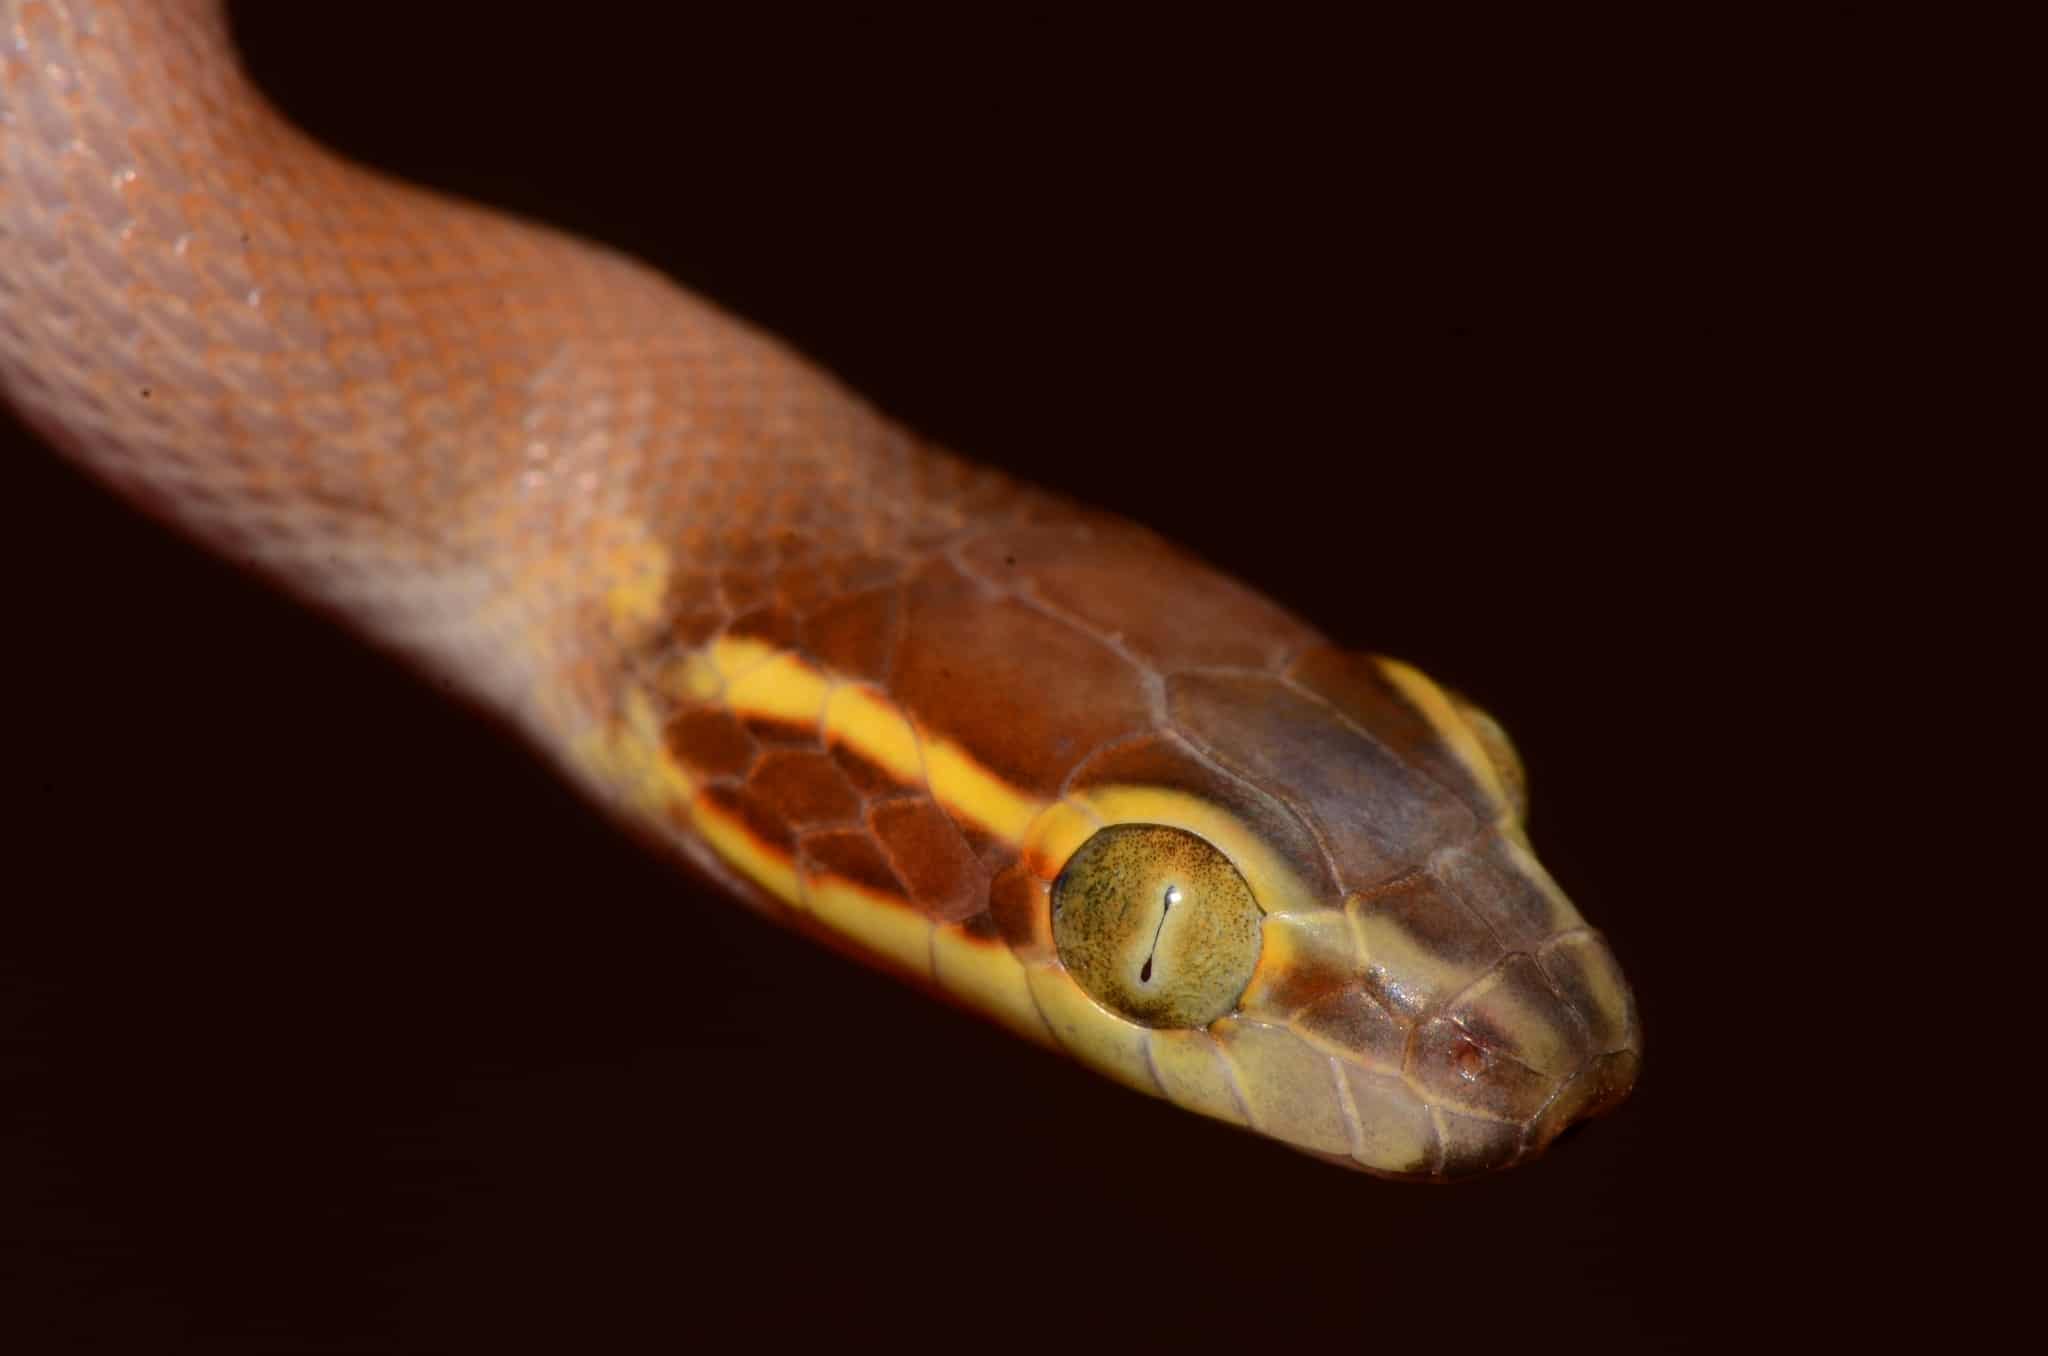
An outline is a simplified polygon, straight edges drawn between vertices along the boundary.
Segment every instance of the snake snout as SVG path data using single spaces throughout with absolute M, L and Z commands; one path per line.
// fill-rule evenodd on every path
M 1632 1092 L 1641 1068 L 1642 1035 L 1633 995 L 1604 939 L 1590 929 L 1555 941 L 1543 950 L 1542 966 L 1549 984 L 1584 1035 L 1583 1056 L 1525 1131 L 1524 1155 L 1538 1155 L 1572 1126 L 1610 1112 Z
M 1563 1082 L 1553 1100 L 1530 1126 L 1526 1136 L 1525 1154 L 1541 1153 L 1572 1127 L 1612 1110 L 1630 1095 L 1641 1067 L 1640 1055 L 1633 1049 L 1611 1051 L 1595 1057 Z
M 1439 1177 L 1462 1177 L 1490 1171 L 1542 1153 L 1569 1125 L 1611 1109 L 1628 1095 L 1639 1069 L 1640 1037 L 1629 992 L 1599 935 L 1581 926 L 1533 950 L 1508 955 L 1417 1027 L 1409 1047 L 1406 1074 L 1432 1107 L 1441 1145 Z

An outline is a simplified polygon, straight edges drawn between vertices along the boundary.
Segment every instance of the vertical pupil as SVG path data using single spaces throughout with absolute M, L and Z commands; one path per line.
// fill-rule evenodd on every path
M 1146 959 L 1141 967 L 1140 976 L 1141 983 L 1149 983 L 1153 965 L 1153 957 L 1169 911 L 1172 906 L 1180 902 L 1182 896 L 1179 887 L 1171 885 L 1165 890 L 1162 903 L 1162 914 Z

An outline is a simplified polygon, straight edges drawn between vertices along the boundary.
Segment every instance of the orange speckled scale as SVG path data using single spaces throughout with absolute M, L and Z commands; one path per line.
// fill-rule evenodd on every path
M 1340 649 L 1280 608 L 1137 526 L 1080 508 L 929 447 L 773 341 L 613 252 L 397 184 L 337 160 L 282 123 L 240 76 L 219 8 L 202 0 L 0 0 L 0 390 L 53 445 L 117 489 L 501 711 L 586 791 L 763 910 L 1128 1084 L 1318 1155 L 1387 1176 L 1442 1180 L 1519 1162 L 1628 1091 L 1642 1046 L 1632 998 L 1609 951 L 1540 868 L 1523 833 L 1520 766 L 1492 721 L 1406 665 Z

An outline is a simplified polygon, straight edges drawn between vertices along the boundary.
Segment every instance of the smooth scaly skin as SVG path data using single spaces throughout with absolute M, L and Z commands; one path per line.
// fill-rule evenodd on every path
M 0 390 L 54 445 L 127 495 L 458 684 L 514 722 L 586 789 L 761 908 L 1142 1088 L 1321 1155 L 1389 1175 L 1446 1179 L 1520 1160 L 1628 1090 L 1641 1044 L 1631 998 L 1608 952 L 1528 854 L 1505 745 L 1486 720 L 1407 668 L 1334 650 L 1302 623 L 1131 525 L 1078 509 L 928 448 L 777 345 L 618 255 L 377 178 L 330 157 L 279 121 L 239 75 L 217 7 L 199 0 L 0 0 Z M 1258 969 L 1234 1012 L 1201 1031 L 1147 1030 L 1087 998 L 1064 972 L 1050 935 L 1049 888 L 1067 858 L 1099 825 L 1156 822 L 1196 831 L 1232 857 L 1265 910 Z

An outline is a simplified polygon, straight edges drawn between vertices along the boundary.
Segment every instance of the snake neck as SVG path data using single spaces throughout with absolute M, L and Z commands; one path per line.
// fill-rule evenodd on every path
M 609 716 L 617 672 L 643 653 L 766 606 L 792 570 L 854 575 L 881 557 L 931 549 L 962 530 L 978 498 L 1002 497 L 1001 482 L 931 452 L 779 345 L 618 254 L 387 180 L 335 158 L 283 123 L 241 72 L 221 5 L 203 0 L 42 4 L 3 0 L 0 76 L 0 389 L 57 448 L 128 497 L 220 552 L 262 571 L 551 738 Z

